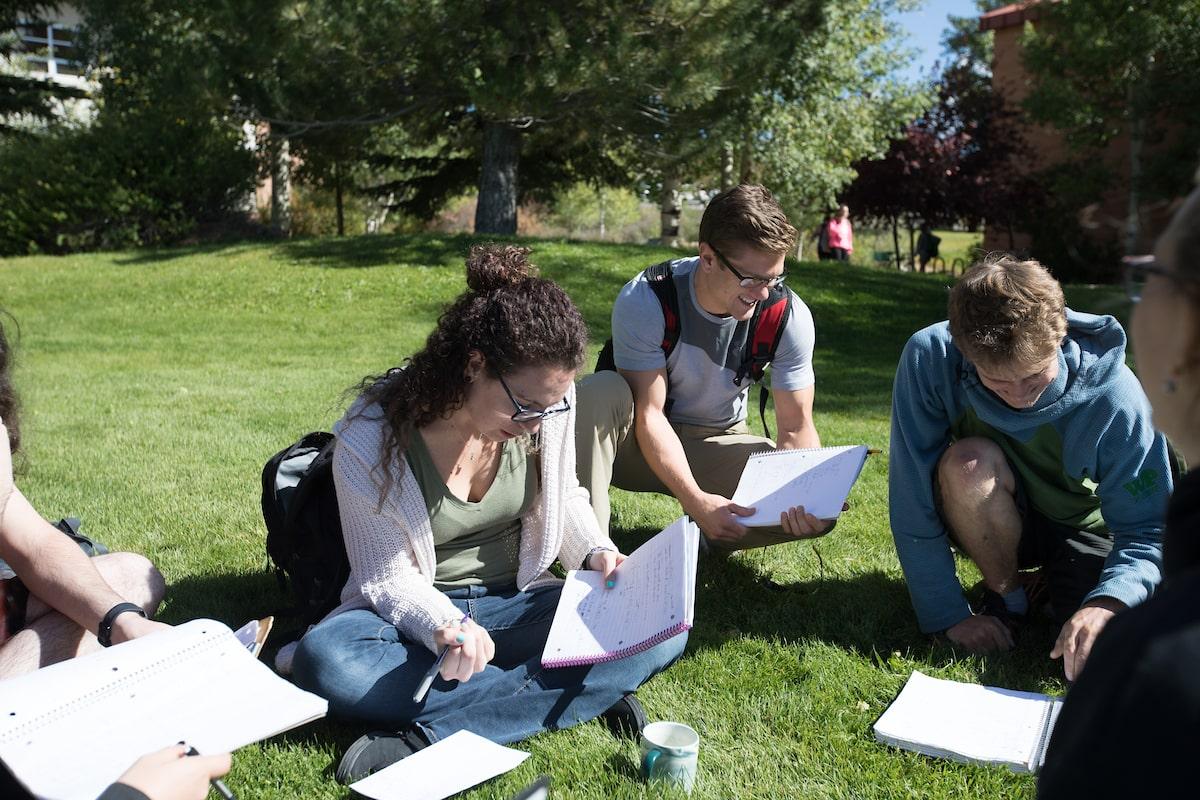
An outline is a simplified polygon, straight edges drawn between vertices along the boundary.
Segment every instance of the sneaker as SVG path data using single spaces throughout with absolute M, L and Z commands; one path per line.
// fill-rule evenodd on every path
M 424 748 L 427 744 L 417 733 L 410 729 L 397 732 L 376 731 L 368 733 L 360 737 L 348 748 L 339 763 L 335 773 L 336 782 L 345 785 L 358 781 Z
M 600 718 L 612 734 L 618 738 L 635 738 L 641 735 L 642 730 L 648 722 L 646 714 L 635 693 L 630 693 L 625 695 L 602 714 Z
M 1026 618 L 1026 614 L 1018 614 L 1011 611 L 1006 606 L 1002 595 L 990 589 L 985 587 L 978 613 L 996 617 L 1006 625 L 1014 635 L 1024 622 Z

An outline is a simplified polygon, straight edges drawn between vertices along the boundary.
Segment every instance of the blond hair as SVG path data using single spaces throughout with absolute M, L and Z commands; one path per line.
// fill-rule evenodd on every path
M 741 184 L 718 194 L 710 201 L 703 214 L 699 230 L 699 241 L 720 247 L 748 246 L 756 250 L 785 255 L 794 247 L 798 232 L 789 222 L 780 205 L 766 188 L 757 184 Z
M 1042 363 L 1055 354 L 1065 337 L 1067 328 L 1064 297 L 1061 287 L 1045 267 L 1035 260 L 1019 260 L 1007 254 L 990 254 L 969 268 L 951 290 L 949 301 L 949 325 L 954 343 L 967 359 L 976 365 L 1005 368 L 1014 365 L 1030 366 Z

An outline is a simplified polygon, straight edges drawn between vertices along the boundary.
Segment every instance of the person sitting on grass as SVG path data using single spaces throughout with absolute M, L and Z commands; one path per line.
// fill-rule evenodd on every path
M 165 625 L 151 619 L 162 599 L 166 588 L 161 575 L 145 557 L 132 553 L 111 553 L 90 558 L 68 537 L 43 519 L 14 483 L 12 457 L 21 444 L 17 399 L 11 377 L 13 351 L 0 323 L 0 559 L 7 563 L 0 566 L 0 607 L 0 681 L 98 649 L 164 629 Z
M 1176 486 L 1167 512 L 1162 586 L 1149 601 L 1112 621 L 1098 639 L 1086 670 L 1068 693 L 1053 732 L 1038 783 L 1039 799 L 1167 797 L 1189 795 L 1195 780 L 1194 759 L 1200 748 L 1200 559 L 1200 474 L 1189 472 Z M 1168 435 L 1185 459 L 1200 459 L 1200 189 L 1194 190 L 1157 243 L 1154 256 L 1127 261 L 1127 285 L 1134 309 L 1130 328 L 1138 375 L 1153 406 L 1153 424 Z
M 542 668 L 541 657 L 562 587 L 547 571 L 556 560 L 565 569 L 597 569 L 608 579 L 625 558 L 600 528 L 575 474 L 574 380 L 585 353 L 588 333 L 578 310 L 558 285 L 534 275 L 523 247 L 494 245 L 473 247 L 467 262 L 467 289 L 443 313 L 424 347 L 402 367 L 364 382 L 364 391 L 336 426 L 333 471 L 350 571 L 340 605 L 301 639 L 292 663 L 295 682 L 329 700 L 331 713 L 385 727 L 388 731 L 365 734 L 347 750 L 335 773 L 339 782 L 355 781 L 457 731 L 468 730 L 498 743 L 514 742 L 548 729 L 562 729 L 600 716 L 616 731 L 638 732 L 645 718 L 633 692 L 681 656 L 687 638 L 682 634 L 628 658 L 584 667 Z M 443 648 L 450 649 L 426 698 L 414 699 L 415 691 Z
M 952 643 L 978 653 L 1009 648 L 1030 604 L 1019 570 L 1041 566 L 1052 613 L 1061 629 L 1049 656 L 1062 659 L 1066 678 L 1073 681 L 1083 668 L 1097 635 L 1115 614 L 1146 599 L 1160 581 L 1164 507 L 1172 486 L 1172 460 L 1164 437 L 1152 430 L 1148 400 L 1125 362 L 1125 333 L 1113 317 L 1076 313 L 1066 307 L 1060 285 L 1041 264 L 994 255 L 971 267 L 950 291 L 949 319 L 913 334 L 903 351 L 895 377 L 889 468 L 890 519 L 895 545 L 922 632 L 943 632 Z M 951 544 L 971 559 L 981 571 L 985 588 L 980 606 L 974 614 L 957 579 Z

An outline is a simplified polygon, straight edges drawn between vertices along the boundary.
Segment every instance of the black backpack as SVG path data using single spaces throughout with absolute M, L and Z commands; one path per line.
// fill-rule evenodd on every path
M 771 289 L 767 298 L 758 304 L 750 320 L 738 323 L 733 340 L 744 342 L 742 356 L 733 382 L 740 386 L 748 376 L 752 382 L 761 382 L 766 368 L 774 357 L 791 313 L 790 293 L 782 283 Z M 665 356 L 669 356 L 679 340 L 681 329 L 678 295 L 673 278 L 672 261 L 665 261 L 645 269 L 647 282 L 661 305 L 664 317 L 664 333 L 661 345 Z M 612 338 L 605 341 L 594 371 L 616 370 Z M 772 436 L 764 418 L 768 395 L 766 386 L 760 386 L 759 403 L 760 414 L 767 437 Z M 668 398 L 665 414 L 669 417 L 671 402 Z
M 300 616 L 305 624 L 315 624 L 337 605 L 350 571 L 344 543 L 332 470 L 335 437 L 328 432 L 312 432 L 273 456 L 265 465 L 263 471 L 262 511 L 267 530 L 266 549 L 282 591 L 290 591 L 295 604 L 284 612 Z

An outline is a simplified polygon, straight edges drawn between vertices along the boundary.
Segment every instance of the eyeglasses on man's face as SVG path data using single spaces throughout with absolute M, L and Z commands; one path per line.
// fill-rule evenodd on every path
M 783 283 L 787 276 L 787 271 L 771 278 L 742 275 L 716 247 L 709 242 L 709 246 L 722 264 L 727 269 L 737 278 L 742 288 L 759 288 L 764 287 L 773 288 Z
M 505 392 L 516 410 L 511 418 L 514 422 L 525 423 L 540 421 L 548 417 L 570 410 L 570 406 L 565 397 L 558 403 L 548 408 L 541 410 L 532 409 L 518 402 L 502 375 L 497 375 L 498 379 Z
M 1200 278 L 1189 274 L 1182 274 L 1160 263 L 1150 254 L 1140 256 L 1127 256 L 1122 259 L 1123 267 L 1124 286 L 1129 299 L 1133 304 L 1141 301 L 1146 283 L 1150 275 L 1158 275 L 1179 283 L 1200 285 Z

